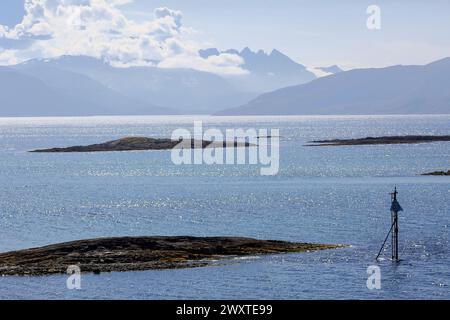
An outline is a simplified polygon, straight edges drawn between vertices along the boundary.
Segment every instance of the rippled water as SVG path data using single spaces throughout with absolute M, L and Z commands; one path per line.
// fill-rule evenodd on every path
M 311 253 L 263 256 L 219 261 L 209 268 L 82 275 L 82 290 L 66 290 L 66 276 L 24 277 L 0 277 L 0 298 L 129 298 L 133 299 L 200 298 L 223 299 L 260 298 L 283 299 L 334 298 L 413 299 L 417 298 L 450 299 L 450 177 L 419 177 L 422 172 L 450 169 L 450 143 L 441 142 L 426 144 L 329 147 L 303 147 L 308 140 L 403 134 L 450 134 L 450 116 L 319 116 L 315 117 L 101 117 L 79 118 L 0 118 L 0 252 L 83 238 L 131 235 L 230 235 L 283 240 L 350 244 L 351 248 Z M 280 173 L 276 176 L 259 176 L 259 166 L 246 165 L 224 166 L 191 165 L 177 166 L 172 164 L 169 151 L 110 153 L 34 154 L 26 151 L 39 148 L 90 144 L 132 135 L 168 137 L 176 127 L 192 128 L 193 120 L 203 120 L 205 128 L 280 128 Z M 368 290 L 366 268 L 371 265 L 390 225 L 389 194 L 395 185 L 399 190 L 399 200 L 404 210 L 400 215 L 400 264 L 393 264 L 388 260 L 381 261 L 382 290 Z

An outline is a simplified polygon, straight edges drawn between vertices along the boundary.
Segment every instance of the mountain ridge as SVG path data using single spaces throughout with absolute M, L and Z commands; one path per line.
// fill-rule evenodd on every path
M 446 84 L 450 82 L 450 58 L 445 58 L 422 66 L 408 66 L 400 65 L 381 68 L 355 69 L 323 77 L 301 85 L 287 87 L 260 95 L 248 103 L 234 108 L 224 110 L 216 114 L 223 115 L 269 115 L 278 114 L 282 115 L 341 114 L 398 114 L 421 113 L 450 113 L 450 90 Z
M 41 89 L 47 93 L 47 102 L 40 105 L 44 110 L 43 114 L 48 115 L 46 109 L 57 111 L 53 115 L 116 115 L 129 114 L 133 115 L 172 114 L 194 114 L 198 113 L 209 114 L 224 108 L 231 104 L 239 104 L 247 101 L 257 95 L 244 92 L 239 92 L 223 78 L 211 73 L 189 69 L 166 69 L 154 67 L 140 67 L 120 68 L 114 67 L 99 59 L 86 56 L 62 56 L 52 59 L 34 59 L 12 66 L 8 66 L 9 70 L 17 72 L 39 80 L 41 85 L 45 84 L 48 90 Z M 4 99 L 5 103 L 13 104 L 16 111 L 11 110 L 4 112 L 0 111 L 0 115 L 39 115 L 38 111 L 25 109 L 33 109 L 32 103 L 17 97 L 17 102 L 12 101 L 13 97 L 8 100 Z M 86 106 L 86 110 L 82 112 L 72 103 L 67 102 L 67 96 L 71 96 L 78 106 Z M 64 108 L 53 108 L 64 95 Z M 16 88 L 10 88 L 19 95 L 21 84 L 16 82 Z M 51 97 L 50 91 L 57 92 L 58 100 Z M 63 111 L 72 108 L 70 112 Z M 4 90 L 0 87 L 0 93 Z
M 237 55 L 244 61 L 241 67 L 249 72 L 247 75 L 233 76 L 225 76 L 226 79 L 237 88 L 241 88 L 245 91 L 260 93 L 274 90 L 291 85 L 301 84 L 316 79 L 316 75 L 308 70 L 304 65 L 296 62 L 292 59 L 275 48 L 269 53 L 262 50 L 252 51 L 248 46 L 240 51 L 233 49 L 228 49 L 220 52 L 217 48 L 211 48 L 200 50 L 199 55 L 204 58 L 225 53 Z

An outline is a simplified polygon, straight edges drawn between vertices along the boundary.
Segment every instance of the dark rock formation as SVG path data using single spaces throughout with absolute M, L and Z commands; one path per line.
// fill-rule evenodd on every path
M 76 146 L 61 148 L 40 149 L 31 151 L 30 152 L 50 153 L 53 152 L 96 152 L 119 151 L 153 150 L 165 150 L 172 149 L 182 142 L 184 140 L 174 140 L 163 138 L 155 139 L 157 138 L 137 137 L 127 137 L 121 139 L 110 141 L 104 143 L 85 146 Z M 221 145 L 226 148 L 226 142 L 199 141 L 191 140 L 190 142 L 191 148 L 195 148 L 197 144 L 202 146 L 202 148 L 211 147 L 218 147 Z M 249 143 L 242 143 L 234 142 L 234 146 L 237 147 L 249 146 Z M 186 145 L 189 146 L 189 140 Z
M 387 144 L 411 144 L 432 142 L 443 141 L 450 141 L 450 135 L 436 136 L 427 135 L 423 136 L 417 135 L 409 135 L 405 136 L 391 136 L 373 137 L 369 137 L 357 139 L 345 139 L 323 140 L 312 141 L 306 146 L 331 146 L 354 145 L 364 145 Z
M 237 256 L 264 254 L 296 252 L 303 252 L 344 247 L 340 245 L 334 245 L 301 243 L 234 237 L 196 237 L 181 236 L 177 237 L 133 237 L 105 238 L 82 240 L 29 249 L 10 252 L 0 254 L 0 275 L 42 275 L 60 273 L 66 273 L 67 267 L 71 265 L 78 265 L 82 272 L 89 272 L 134 271 L 139 270 L 196 267 L 208 265 L 208 260 Z
M 450 170 L 446 171 L 448 172 L 442 171 L 436 171 L 427 173 L 423 173 L 422 175 L 427 176 L 450 176 Z

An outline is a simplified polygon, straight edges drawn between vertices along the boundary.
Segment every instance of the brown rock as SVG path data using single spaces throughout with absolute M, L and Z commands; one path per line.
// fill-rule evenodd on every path
M 76 241 L 4 253 L 0 253 L 0 275 L 41 275 L 57 273 L 66 273 L 67 267 L 71 265 L 78 265 L 82 272 L 93 272 L 97 274 L 101 272 L 180 268 L 206 266 L 209 259 L 218 259 L 235 256 L 296 252 L 303 252 L 344 247 L 340 245 L 333 245 L 289 242 L 235 237 L 198 237 L 181 236 L 177 237 L 136 237 L 102 238 Z

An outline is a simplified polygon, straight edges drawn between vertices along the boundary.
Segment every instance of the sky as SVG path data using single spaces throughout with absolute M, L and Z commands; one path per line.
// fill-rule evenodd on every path
M 444 0 L 425 1 L 409 0 L 342 0 L 338 1 L 312 0 L 112 0 L 26 0 L 28 9 L 24 11 L 23 0 L 0 0 L 0 64 L 14 64 L 30 58 L 46 58 L 64 54 L 85 54 L 103 58 L 119 66 L 142 65 L 152 65 L 155 60 L 161 61 L 159 67 L 187 67 L 219 73 L 238 74 L 244 71 L 239 66 L 244 62 L 237 56 L 228 54 L 202 59 L 197 54 L 199 48 L 215 47 L 222 49 L 249 47 L 254 50 L 262 49 L 268 52 L 275 48 L 298 62 L 311 67 L 327 66 L 337 64 L 346 69 L 368 67 L 381 67 L 399 64 L 425 64 L 438 59 L 450 56 L 450 1 Z M 366 11 L 369 5 L 377 5 L 380 9 L 380 29 L 368 30 L 366 23 L 369 15 Z

